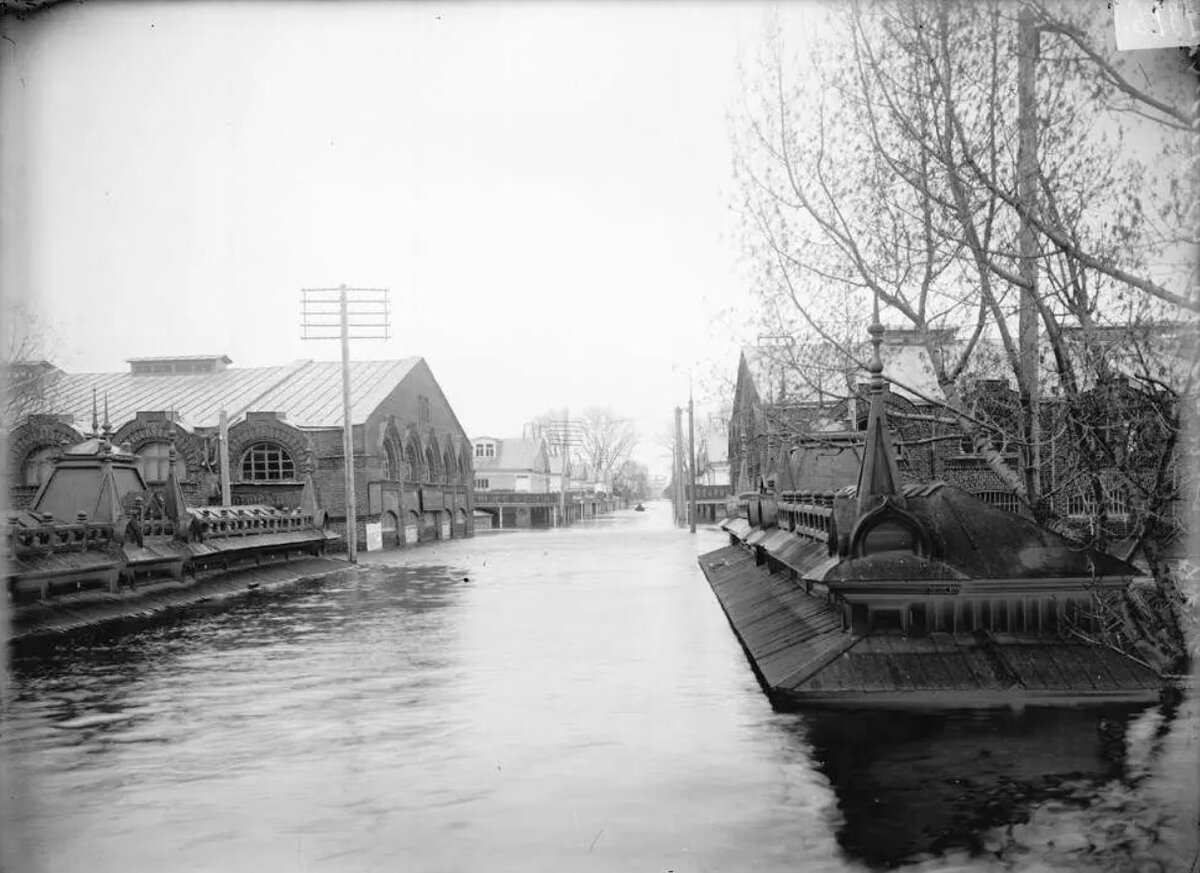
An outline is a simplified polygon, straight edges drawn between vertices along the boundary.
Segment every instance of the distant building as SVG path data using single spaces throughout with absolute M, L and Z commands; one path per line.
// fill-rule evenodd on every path
M 475 472 L 475 488 L 480 491 L 511 491 L 521 493 L 550 493 L 551 470 L 549 457 L 544 442 L 538 439 L 478 437 L 473 440 L 473 460 Z
M 562 491 L 563 474 L 560 456 L 552 454 L 543 440 L 534 438 L 500 438 L 484 436 L 473 439 L 474 483 L 478 509 L 491 515 L 494 529 L 550 527 L 596 516 L 615 508 L 616 502 L 585 481 L 586 468 L 572 464 L 566 494 Z
M 73 375 L 39 365 L 37 393 L 24 401 L 25 410 L 9 433 L 10 507 L 21 508 L 32 499 L 57 453 L 92 433 L 105 432 L 134 453 L 148 486 L 165 483 L 174 446 L 177 478 L 190 505 L 221 503 L 219 419 L 223 410 L 228 416 L 227 454 L 233 503 L 292 507 L 298 505 L 306 471 L 311 468 L 319 504 L 328 510 L 332 526 L 344 530 L 346 516 L 341 363 L 301 360 L 280 366 L 235 368 L 225 355 L 130 359 L 128 372 Z M 350 369 L 358 540 L 365 544 L 365 523 L 381 523 L 386 544 L 472 535 L 473 527 L 473 460 L 470 442 L 424 359 L 413 357 L 398 360 L 353 362 Z
M 696 499 L 698 520 L 719 521 L 736 505 L 728 457 L 728 432 L 717 422 L 712 422 L 697 429 L 696 438 Z

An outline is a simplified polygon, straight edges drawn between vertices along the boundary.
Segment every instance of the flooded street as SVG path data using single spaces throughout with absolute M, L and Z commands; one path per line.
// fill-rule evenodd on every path
M 15 654 L 2 725 L 5 807 L 6 860 L 13 871 L 619 871 L 840 871 L 901 866 L 915 870 L 1187 870 L 1196 847 L 1196 701 L 1138 709 L 916 714 L 778 714 L 771 710 L 696 563 L 695 555 L 726 543 L 712 528 L 693 536 L 672 529 L 669 506 L 654 502 L 647 513 L 623 512 L 569 529 L 496 533 L 402 552 L 370 554 L 358 573 L 119 636 Z

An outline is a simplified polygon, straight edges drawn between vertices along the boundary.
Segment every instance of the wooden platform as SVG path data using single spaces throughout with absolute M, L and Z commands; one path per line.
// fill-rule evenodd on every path
M 843 629 L 841 612 L 822 595 L 809 594 L 787 571 L 776 573 L 756 563 L 751 550 L 739 543 L 700 556 L 699 563 L 763 687 L 776 704 L 826 704 L 878 706 L 933 707 L 1154 701 L 1166 683 L 1156 671 L 1115 649 L 1047 636 L 931 633 L 923 636 L 905 636 L 892 632 L 875 632 L 859 636 Z

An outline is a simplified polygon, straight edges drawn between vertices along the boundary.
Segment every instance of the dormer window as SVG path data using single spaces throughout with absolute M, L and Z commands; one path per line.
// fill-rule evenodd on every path
M 495 442 L 480 442 L 475 444 L 475 458 L 495 458 Z

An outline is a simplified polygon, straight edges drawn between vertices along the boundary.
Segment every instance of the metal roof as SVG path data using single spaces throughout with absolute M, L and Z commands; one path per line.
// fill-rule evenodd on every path
M 255 410 L 284 412 L 289 423 L 298 427 L 340 427 L 342 423 L 342 368 L 339 362 L 308 362 L 305 366 L 286 379 L 280 381 L 256 401 Z M 421 359 L 412 357 L 398 360 L 352 362 L 350 369 L 350 390 L 353 422 L 357 424 L 364 422 L 405 377 Z
M 285 366 L 228 369 L 212 373 L 151 375 L 136 375 L 129 373 L 56 374 L 48 385 L 39 411 L 70 416 L 77 429 L 90 427 L 95 395 L 98 420 L 103 421 L 107 401 L 109 422 L 115 427 L 133 419 L 139 411 L 174 411 L 187 427 L 216 427 L 221 409 L 226 409 L 232 422 L 249 411 L 271 411 L 283 413 L 288 422 L 298 427 L 338 427 L 342 426 L 341 363 L 300 360 Z M 359 361 L 351 363 L 352 422 L 360 425 L 422 358 L 413 357 L 388 361 Z

